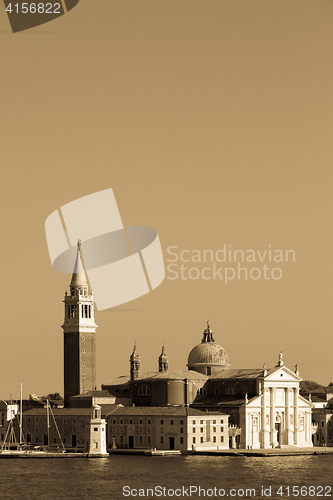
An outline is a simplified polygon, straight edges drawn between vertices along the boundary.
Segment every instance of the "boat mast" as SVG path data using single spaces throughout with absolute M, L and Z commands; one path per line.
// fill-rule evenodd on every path
M 50 427 L 49 410 L 49 401 L 47 398 L 47 429 L 48 435 L 47 433 L 48 437 L 48 447 L 49 445 L 49 433 Z
M 20 391 L 20 413 L 19 430 L 20 428 L 19 440 L 20 446 L 22 443 L 22 384 L 21 382 Z

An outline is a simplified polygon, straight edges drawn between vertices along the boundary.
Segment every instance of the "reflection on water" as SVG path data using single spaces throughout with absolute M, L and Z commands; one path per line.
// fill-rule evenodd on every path
M 257 498 L 262 498 L 261 487 L 267 488 L 272 485 L 271 499 L 287 498 L 286 490 L 282 497 L 276 493 L 279 486 L 320 486 L 332 485 L 333 455 L 284 457 L 221 457 L 199 456 L 147 457 L 135 456 L 112 456 L 101 459 L 0 459 L 0 500 L 34 499 L 39 498 L 44 500 L 75 499 L 117 500 L 136 497 L 123 495 L 123 487 L 127 485 L 135 489 L 153 488 L 158 485 L 171 489 L 194 486 L 199 486 L 206 489 L 212 488 L 223 489 L 227 492 L 232 488 L 255 489 Z M 204 497 L 194 493 L 191 498 L 196 499 Z M 147 498 L 159 498 L 150 494 Z M 302 498 L 311 498 L 308 494 Z M 209 498 L 220 498 L 218 495 Z

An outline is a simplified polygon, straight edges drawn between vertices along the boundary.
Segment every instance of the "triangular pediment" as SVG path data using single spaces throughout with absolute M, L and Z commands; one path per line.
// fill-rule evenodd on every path
M 301 382 L 302 378 L 297 375 L 291 370 L 285 366 L 281 367 L 277 366 L 269 370 L 267 375 L 264 379 L 266 383 L 266 381 L 273 382 Z

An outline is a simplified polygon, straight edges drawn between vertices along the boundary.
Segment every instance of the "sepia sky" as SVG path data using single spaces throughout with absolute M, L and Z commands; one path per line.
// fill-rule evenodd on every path
M 4 7 L 0 8 L 1 115 L 1 301 L 2 305 L 0 383 L 0 398 L 18 397 L 21 381 L 25 397 L 32 393 L 41 395 L 56 391 L 63 394 L 63 298 L 72 276 L 53 271 L 46 244 L 44 225 L 48 215 L 70 201 L 112 187 L 124 224 L 155 227 L 159 234 L 166 266 L 172 263 L 168 247 L 187 258 L 195 251 L 233 249 L 263 251 L 294 250 L 295 258 L 285 262 L 242 262 L 245 268 L 281 268 L 281 279 L 235 279 L 203 279 L 201 271 L 212 277 L 213 262 L 176 262 L 199 270 L 199 279 L 181 279 L 167 270 L 165 280 L 155 291 L 124 305 L 96 313 L 97 333 L 97 386 L 127 373 L 134 340 L 141 358 L 141 371 L 155 371 L 163 341 L 171 369 L 185 369 L 189 351 L 200 342 L 208 315 L 216 342 L 227 351 L 232 368 L 272 367 L 277 363 L 279 351 L 283 351 L 285 364 L 292 369 L 298 364 L 301 377 L 325 384 L 333 381 L 332 362 L 333 245 L 332 228 L 333 29 L 333 6 L 330 0 L 97 0 L 81 0 L 77 7 L 57 20 L 25 32 L 12 34 Z M 237 267 L 237 263 L 215 262 L 216 268 Z

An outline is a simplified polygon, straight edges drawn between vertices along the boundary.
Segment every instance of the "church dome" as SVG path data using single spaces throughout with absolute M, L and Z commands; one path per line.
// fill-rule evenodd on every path
M 203 374 L 210 375 L 230 366 L 228 356 L 225 350 L 219 345 L 214 342 L 213 333 L 209 326 L 209 322 L 207 322 L 207 328 L 204 330 L 202 342 L 193 348 L 189 353 L 187 366 L 189 370 L 194 370 Z

